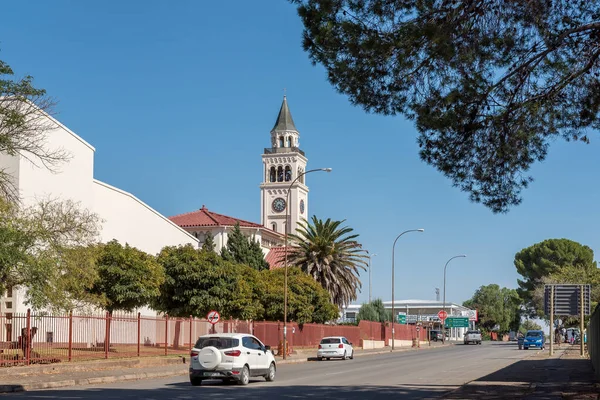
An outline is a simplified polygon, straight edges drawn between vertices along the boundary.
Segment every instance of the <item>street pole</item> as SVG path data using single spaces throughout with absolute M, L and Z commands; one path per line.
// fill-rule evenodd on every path
M 450 261 L 456 258 L 462 257 L 466 257 L 466 255 L 456 255 L 458 256 L 451 257 L 446 263 L 444 267 L 444 276 L 443 297 L 443 311 L 445 311 L 446 305 L 446 269 Z M 442 334 L 443 332 L 442 339 L 442 343 L 445 343 L 445 318 L 442 322 Z
M 584 356 L 585 352 L 584 347 L 584 307 L 585 306 L 584 299 L 584 289 L 585 289 L 584 285 L 581 285 L 580 290 L 580 356 Z
M 283 359 L 287 359 L 287 308 L 288 286 L 288 263 L 287 259 L 288 251 L 288 240 L 289 218 L 289 203 L 291 198 L 290 193 L 293 185 L 297 182 L 299 178 L 309 173 L 318 171 L 331 172 L 333 168 L 320 168 L 318 169 L 314 169 L 300 173 L 292 182 L 289 186 L 286 195 L 286 207 L 284 242 L 284 250 L 285 258 L 284 265 L 284 316 L 283 339 Z
M 551 357 L 554 353 L 554 320 L 554 285 L 551 286 L 550 303 L 550 340 L 549 353 Z
M 372 293 L 371 288 L 372 290 L 371 281 L 371 258 L 377 256 L 377 254 L 371 254 L 373 255 L 369 255 L 369 304 L 371 303 L 372 299 Z
M 396 315 L 395 316 L 394 293 L 394 256 L 395 246 L 397 241 L 400 237 L 406 233 L 411 232 L 424 232 L 424 229 L 420 228 L 420 229 L 409 230 L 405 231 L 398 235 L 394 241 L 392 251 L 392 319 L 391 323 L 392 333 L 392 352 L 395 348 L 395 333 L 394 326 Z

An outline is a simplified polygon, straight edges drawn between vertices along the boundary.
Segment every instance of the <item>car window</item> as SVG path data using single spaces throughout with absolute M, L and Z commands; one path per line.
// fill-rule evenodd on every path
M 349 345 L 350 344 L 348 340 L 346 338 L 342 338 L 343 343 Z
M 248 336 L 242 338 L 242 345 L 246 348 L 250 349 L 257 350 L 261 349 L 261 345 L 255 338 Z
M 529 337 L 539 337 L 541 336 L 541 332 L 528 332 L 527 335 Z
M 340 343 L 340 339 L 338 338 L 325 338 L 321 340 L 321 344 L 335 344 Z
M 196 343 L 194 348 L 201 349 L 210 346 L 216 347 L 218 349 L 225 349 L 239 346 L 239 339 L 235 338 L 225 337 L 200 337 Z

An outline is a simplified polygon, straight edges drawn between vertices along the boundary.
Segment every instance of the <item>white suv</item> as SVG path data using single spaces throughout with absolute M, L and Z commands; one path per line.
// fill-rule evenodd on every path
M 268 381 L 274 381 L 276 372 L 276 363 L 269 346 L 265 345 L 253 335 L 240 333 L 205 334 L 199 338 L 191 352 L 191 361 L 189 371 L 190 383 L 195 386 L 201 385 L 202 380 L 209 379 L 220 379 L 224 381 L 236 381 L 243 385 L 248 385 L 250 377 L 263 376 Z

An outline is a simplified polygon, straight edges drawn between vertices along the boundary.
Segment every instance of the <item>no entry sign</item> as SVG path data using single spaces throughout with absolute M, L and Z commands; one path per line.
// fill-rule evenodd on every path
M 207 318 L 208 322 L 214 325 L 220 320 L 220 314 L 216 311 L 210 311 L 207 316 Z

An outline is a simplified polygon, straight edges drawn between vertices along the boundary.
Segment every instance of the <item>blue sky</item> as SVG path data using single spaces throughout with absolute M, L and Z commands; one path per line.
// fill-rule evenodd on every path
M 310 191 L 310 213 L 322 218 L 343 219 L 358 232 L 365 249 L 378 254 L 372 261 L 372 296 L 391 299 L 391 246 L 396 235 L 407 229 L 425 228 L 425 232 L 403 235 L 396 247 L 396 299 L 435 299 L 435 287 L 442 288 L 444 262 L 456 254 L 468 255 L 449 264 L 446 289 L 448 301 L 461 302 L 471 297 L 478 287 L 492 283 L 514 288 L 518 277 L 513 262 L 516 251 L 548 238 L 570 238 L 600 251 L 599 210 L 597 135 L 592 135 L 592 145 L 555 141 L 545 162 L 531 168 L 536 180 L 526 192 L 523 204 L 504 215 L 495 215 L 483 206 L 469 202 L 468 195 L 457 190 L 439 172 L 419 160 L 414 126 L 403 118 L 371 115 L 352 105 L 329 85 L 323 68 L 312 66 L 301 47 L 302 27 L 294 7 L 285 1 L 170 2 L 160 1 L 24 1 L 4 3 L 0 37 L 0 58 L 12 66 L 17 75 L 29 74 L 58 101 L 58 119 L 96 147 L 95 177 L 132 193 L 167 216 L 199 209 L 204 204 L 212 211 L 260 222 L 261 153 L 270 145 L 270 133 L 286 87 L 291 111 L 301 135 L 300 143 L 309 160 L 308 168 L 333 167 L 332 174 L 317 173 L 306 176 Z M 368 276 L 365 272 L 359 302 L 368 299 Z

